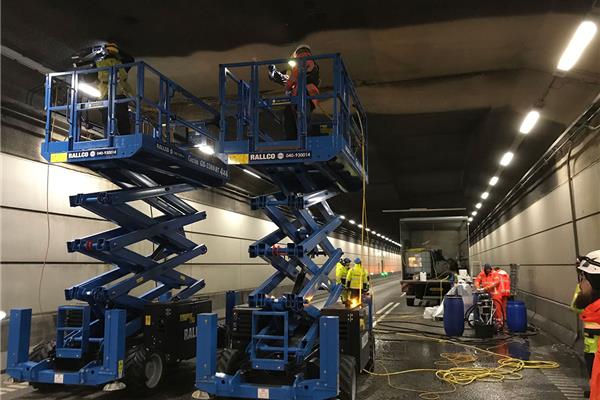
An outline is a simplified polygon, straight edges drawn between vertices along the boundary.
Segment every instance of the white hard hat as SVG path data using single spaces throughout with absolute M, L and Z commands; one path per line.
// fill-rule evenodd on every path
M 596 250 L 589 253 L 585 256 L 578 257 L 578 269 L 587 273 L 592 274 L 600 274 L 600 250 Z
M 293 54 L 294 57 L 298 57 L 297 56 L 298 51 L 302 49 L 306 49 L 310 52 L 312 53 L 312 51 L 311 47 L 307 44 L 302 44 L 298 46 L 297 47 L 294 51 Z

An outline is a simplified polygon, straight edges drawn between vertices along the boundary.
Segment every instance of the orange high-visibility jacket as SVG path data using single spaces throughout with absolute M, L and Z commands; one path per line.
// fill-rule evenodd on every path
M 291 93 L 293 96 L 297 95 L 298 67 L 296 64 L 291 70 L 288 74 L 289 78 L 287 82 L 285 87 L 287 92 Z M 310 78 L 311 77 L 307 76 L 307 80 L 306 87 L 307 91 L 310 96 L 319 95 L 319 90 L 316 82 L 310 82 Z M 319 68 L 313 60 L 307 60 L 305 66 L 307 74 L 308 75 L 314 70 L 312 69 Z M 313 55 L 308 52 L 303 52 L 296 55 L 297 58 L 307 57 Z M 316 99 L 312 99 L 313 104 L 317 104 L 318 100 Z
M 497 273 L 500 281 L 499 290 L 499 294 L 503 296 L 503 297 L 507 297 L 510 296 L 510 278 L 509 274 L 505 271 L 501 269 L 497 271 Z
M 592 372 L 590 380 L 590 385 L 591 393 L 589 399 L 592 400 L 600 400 L 600 353 L 597 349 L 596 355 L 594 360 Z M 596 301 L 586 307 L 580 315 L 581 320 L 585 323 L 600 323 L 600 300 L 596 300 Z
M 485 290 L 493 295 L 498 295 L 499 293 L 500 280 L 499 276 L 496 272 L 492 270 L 489 275 L 486 275 L 484 271 L 481 271 L 479 275 L 475 279 L 474 283 L 476 288 L 480 288 Z

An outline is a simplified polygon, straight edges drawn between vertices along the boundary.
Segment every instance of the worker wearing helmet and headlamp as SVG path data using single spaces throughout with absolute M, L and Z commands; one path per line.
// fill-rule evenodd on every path
M 291 55 L 292 60 L 289 61 L 289 68 L 285 74 L 277 70 L 276 65 L 269 65 L 269 79 L 274 82 L 283 85 L 287 96 L 296 96 L 298 93 L 299 63 L 298 59 L 306 58 L 312 56 L 312 51 L 310 46 L 306 44 L 300 44 Z M 306 93 L 310 96 L 314 96 L 319 94 L 319 88 L 320 80 L 318 64 L 312 59 L 308 59 L 304 61 L 304 68 L 306 72 Z M 296 125 L 297 119 L 296 113 L 297 111 L 296 106 L 289 104 L 284 109 L 284 119 L 283 124 L 286 135 L 286 139 L 296 139 L 298 130 Z M 310 126 L 310 114 L 314 109 L 318 103 L 318 99 L 311 99 L 307 105 L 307 126 Z

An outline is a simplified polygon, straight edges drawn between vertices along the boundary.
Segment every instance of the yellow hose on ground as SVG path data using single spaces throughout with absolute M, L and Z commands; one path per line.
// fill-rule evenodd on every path
M 440 353 L 441 360 L 436 361 L 435 365 L 442 368 L 430 369 L 413 369 L 391 372 L 382 364 L 385 373 L 363 371 L 370 375 L 380 377 L 387 377 L 388 385 L 395 389 L 418 393 L 419 398 L 426 400 L 440 400 L 441 395 L 455 392 L 458 386 L 466 386 L 475 382 L 502 382 L 506 380 L 520 380 L 524 378 L 520 371 L 527 369 L 546 369 L 559 368 L 560 364 L 553 361 L 525 361 L 488 350 L 499 346 L 494 346 L 484 349 L 471 345 L 447 339 L 431 338 L 416 334 L 393 332 L 393 334 L 435 341 L 442 343 L 451 344 L 499 358 L 497 362 L 498 366 L 488 368 L 484 367 L 466 366 L 479 360 L 475 354 L 468 352 Z M 392 385 L 391 377 L 409 373 L 433 373 L 437 379 L 450 385 L 451 389 L 445 390 L 418 389 Z

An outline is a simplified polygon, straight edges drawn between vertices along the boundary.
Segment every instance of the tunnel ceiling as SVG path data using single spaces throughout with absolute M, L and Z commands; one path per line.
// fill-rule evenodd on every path
M 367 194 L 370 226 L 395 239 L 398 226 L 396 214 L 382 214 L 383 209 L 466 207 L 470 211 L 497 168 L 500 156 L 510 147 L 523 116 L 542 95 L 550 83 L 555 66 L 574 29 L 590 9 L 593 1 L 514 1 L 492 2 L 470 1 L 326 1 L 306 0 L 294 2 L 203 1 L 87 2 L 57 1 L 2 1 L 2 44 L 56 70 L 68 68 L 68 57 L 78 49 L 106 40 L 114 40 L 138 59 L 145 60 L 200 97 L 214 97 L 217 92 L 217 68 L 219 63 L 286 57 L 298 43 L 310 43 L 315 53 L 342 52 L 369 115 L 370 182 Z M 569 76 L 555 81 L 545 97 L 542 120 L 519 148 L 512 164 L 502 172 L 501 179 L 479 214 L 485 214 L 513 185 L 554 140 L 578 116 L 598 93 L 600 81 L 600 46 L 591 46 Z M 360 196 L 348 193 L 331 201 L 337 211 L 355 219 L 360 218 Z M 263 190 L 237 173 L 235 185 L 250 189 Z

